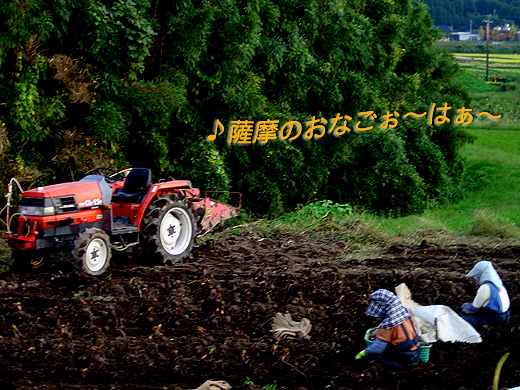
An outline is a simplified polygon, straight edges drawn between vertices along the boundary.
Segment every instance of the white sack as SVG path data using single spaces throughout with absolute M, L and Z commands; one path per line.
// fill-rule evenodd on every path
M 421 306 L 412 300 L 409 288 L 404 283 L 396 287 L 396 294 L 406 308 L 410 311 L 416 321 L 418 337 L 421 341 L 429 343 L 438 341 L 449 342 L 481 343 L 482 339 L 479 333 L 466 321 L 453 310 L 447 306 L 439 305 Z

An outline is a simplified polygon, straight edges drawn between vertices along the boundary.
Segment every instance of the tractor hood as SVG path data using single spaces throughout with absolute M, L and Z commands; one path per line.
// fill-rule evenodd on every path
M 88 208 L 95 206 L 99 206 L 103 204 L 103 198 L 99 182 L 89 181 L 81 181 L 77 182 L 64 183 L 40 187 L 23 192 L 23 198 L 51 198 L 55 199 L 72 198 L 74 199 L 79 209 Z

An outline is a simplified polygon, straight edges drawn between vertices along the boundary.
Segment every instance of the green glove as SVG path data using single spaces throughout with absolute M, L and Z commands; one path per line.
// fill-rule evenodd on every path
M 362 351 L 358 353 L 355 357 L 355 360 L 358 360 L 366 356 L 365 350 L 362 350 Z

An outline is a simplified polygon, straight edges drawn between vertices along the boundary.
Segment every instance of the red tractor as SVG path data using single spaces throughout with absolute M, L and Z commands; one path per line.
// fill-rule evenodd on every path
M 146 168 L 133 168 L 118 172 L 109 168 L 101 167 L 92 170 L 96 172 L 77 181 L 40 187 L 23 192 L 17 214 L 9 215 L 9 202 L 12 192 L 12 183 L 8 187 L 8 214 L 7 231 L 4 237 L 13 249 L 14 264 L 22 266 L 35 259 L 45 250 L 59 250 L 72 253 L 74 265 L 92 275 L 101 275 L 109 265 L 112 249 L 122 251 L 137 244 L 162 258 L 164 262 L 177 262 L 190 255 L 196 236 L 202 232 L 206 232 L 223 221 L 238 215 L 240 206 L 235 207 L 224 204 L 207 197 L 200 197 L 200 189 L 192 187 L 189 180 L 170 180 L 152 184 L 150 170 Z M 11 231 L 11 225 L 16 225 L 15 232 Z

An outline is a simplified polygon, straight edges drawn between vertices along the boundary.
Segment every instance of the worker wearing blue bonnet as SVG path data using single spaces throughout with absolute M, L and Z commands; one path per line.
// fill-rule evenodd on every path
M 414 321 L 410 313 L 402 304 L 398 297 L 390 291 L 383 289 L 379 289 L 371 295 L 371 302 L 366 312 L 367 315 L 378 317 L 385 317 L 379 328 L 374 341 L 370 346 L 356 355 L 356 360 L 366 357 L 369 359 L 381 362 L 391 366 L 400 368 L 409 365 L 414 365 L 418 363 L 419 359 L 419 343 Z
M 464 303 L 461 308 L 462 312 L 464 313 L 462 318 L 469 322 L 473 327 L 478 328 L 484 325 L 506 324 L 509 320 L 510 314 L 510 300 L 506 289 L 503 284 L 501 279 L 490 261 L 479 261 L 466 276 L 474 278 L 478 285 L 480 286 L 474 299 L 473 302 Z

